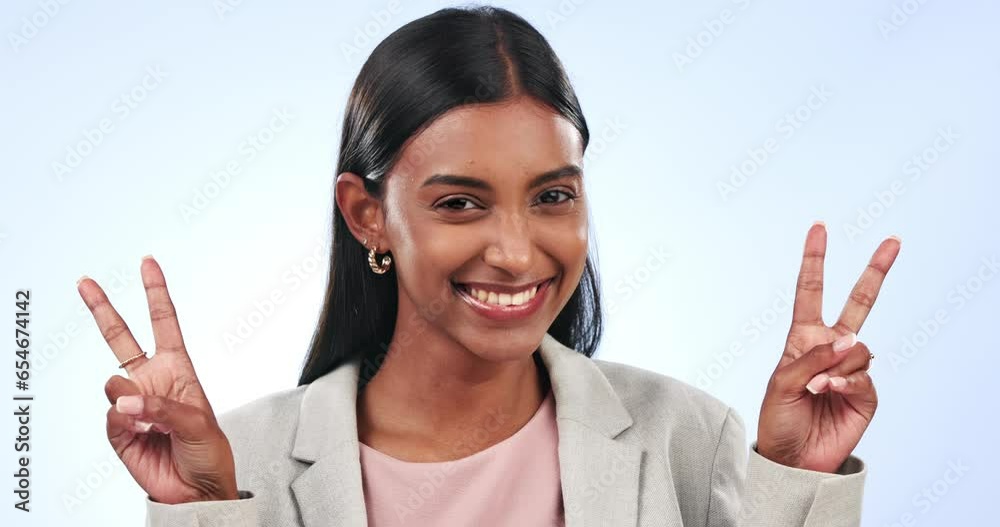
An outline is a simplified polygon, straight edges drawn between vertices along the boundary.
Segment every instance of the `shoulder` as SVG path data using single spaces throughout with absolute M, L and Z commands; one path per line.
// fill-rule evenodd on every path
M 704 510 L 711 499 L 705 490 L 714 485 L 720 471 L 731 472 L 722 481 L 734 481 L 742 476 L 743 459 L 747 450 L 745 429 L 742 420 L 732 407 L 706 391 L 671 376 L 620 363 L 593 359 L 632 418 L 633 424 L 616 439 L 641 449 L 647 457 L 648 463 L 643 470 L 672 488 L 687 517 L 699 518 L 698 523 L 704 523 Z
M 740 418 L 729 405 L 704 390 L 671 376 L 630 365 L 599 359 L 593 359 L 633 419 L 635 427 L 643 434 L 663 434 L 668 441 L 679 436 L 686 440 L 697 439 L 713 445 L 718 444 L 724 428 L 729 421 Z

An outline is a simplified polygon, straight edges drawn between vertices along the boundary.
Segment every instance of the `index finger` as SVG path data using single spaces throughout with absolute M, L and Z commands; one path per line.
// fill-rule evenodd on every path
M 146 293 L 156 348 L 157 353 L 162 352 L 186 352 L 175 309 L 168 292 L 164 276 L 159 265 L 151 255 L 143 256 L 141 267 L 142 280 Z
M 815 222 L 808 232 L 803 252 L 803 257 L 797 282 L 795 298 L 793 309 L 793 323 L 816 325 L 822 325 L 822 302 L 824 278 L 824 263 L 827 244 L 827 232 L 825 226 L 822 222 Z
M 866 268 L 852 290 L 848 300 L 843 309 L 835 328 L 855 333 L 859 332 L 876 300 L 883 282 L 889 270 L 893 264 L 901 248 L 901 242 L 898 237 L 892 236 L 881 243 L 875 252 Z
M 103 290 L 94 280 L 84 276 L 78 282 L 77 286 L 78 292 L 91 312 L 103 337 L 120 363 L 142 353 L 141 349 L 125 322 L 111 304 Z M 148 360 L 146 357 L 140 356 L 125 365 L 124 369 L 130 373 Z

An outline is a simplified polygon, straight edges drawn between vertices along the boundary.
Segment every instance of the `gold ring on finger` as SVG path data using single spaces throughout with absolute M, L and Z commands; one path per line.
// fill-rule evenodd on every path
M 124 368 L 128 364 L 136 360 L 141 357 L 145 357 L 147 352 L 141 352 L 128 358 L 120 362 L 119 368 Z

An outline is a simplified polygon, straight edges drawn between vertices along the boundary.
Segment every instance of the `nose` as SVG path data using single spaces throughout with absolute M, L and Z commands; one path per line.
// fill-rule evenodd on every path
M 485 250 L 483 256 L 485 263 L 493 267 L 501 269 L 512 275 L 521 275 L 526 274 L 532 269 L 535 248 L 529 221 L 523 214 L 499 214 L 491 241 Z

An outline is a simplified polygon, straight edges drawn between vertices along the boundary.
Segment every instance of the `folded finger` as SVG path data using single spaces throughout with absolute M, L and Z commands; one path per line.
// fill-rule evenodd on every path
M 843 352 L 847 355 L 842 361 L 824 372 L 832 377 L 837 376 L 845 376 L 860 370 L 866 372 L 870 364 L 871 356 L 869 349 L 863 342 L 857 342 L 855 345 Z
M 113 404 L 107 411 L 106 426 L 107 436 L 110 443 L 117 454 L 121 457 L 123 449 L 126 447 L 135 439 L 138 432 L 135 418 L 117 411 Z
M 142 392 L 134 381 L 118 375 L 113 375 L 106 383 L 104 388 L 106 396 L 111 404 L 114 404 L 120 396 L 127 395 L 138 395 Z
M 825 387 L 825 372 L 839 364 L 848 356 L 840 350 L 848 350 L 856 344 L 856 335 L 850 333 L 839 338 L 834 342 L 816 346 L 794 361 L 781 366 L 773 373 L 771 381 L 780 394 L 797 400 L 807 390 L 813 393 L 817 393 Z
M 865 371 L 860 371 L 844 376 L 830 377 L 829 390 L 835 392 L 847 395 L 853 395 L 871 393 L 875 392 L 874 385 L 870 375 Z
M 119 412 L 130 415 L 140 421 L 150 423 L 154 430 L 160 431 L 165 433 L 174 432 L 178 438 L 190 440 L 204 440 L 216 426 L 213 415 L 197 407 L 164 397 L 149 395 L 131 395 L 120 397 L 114 405 Z

